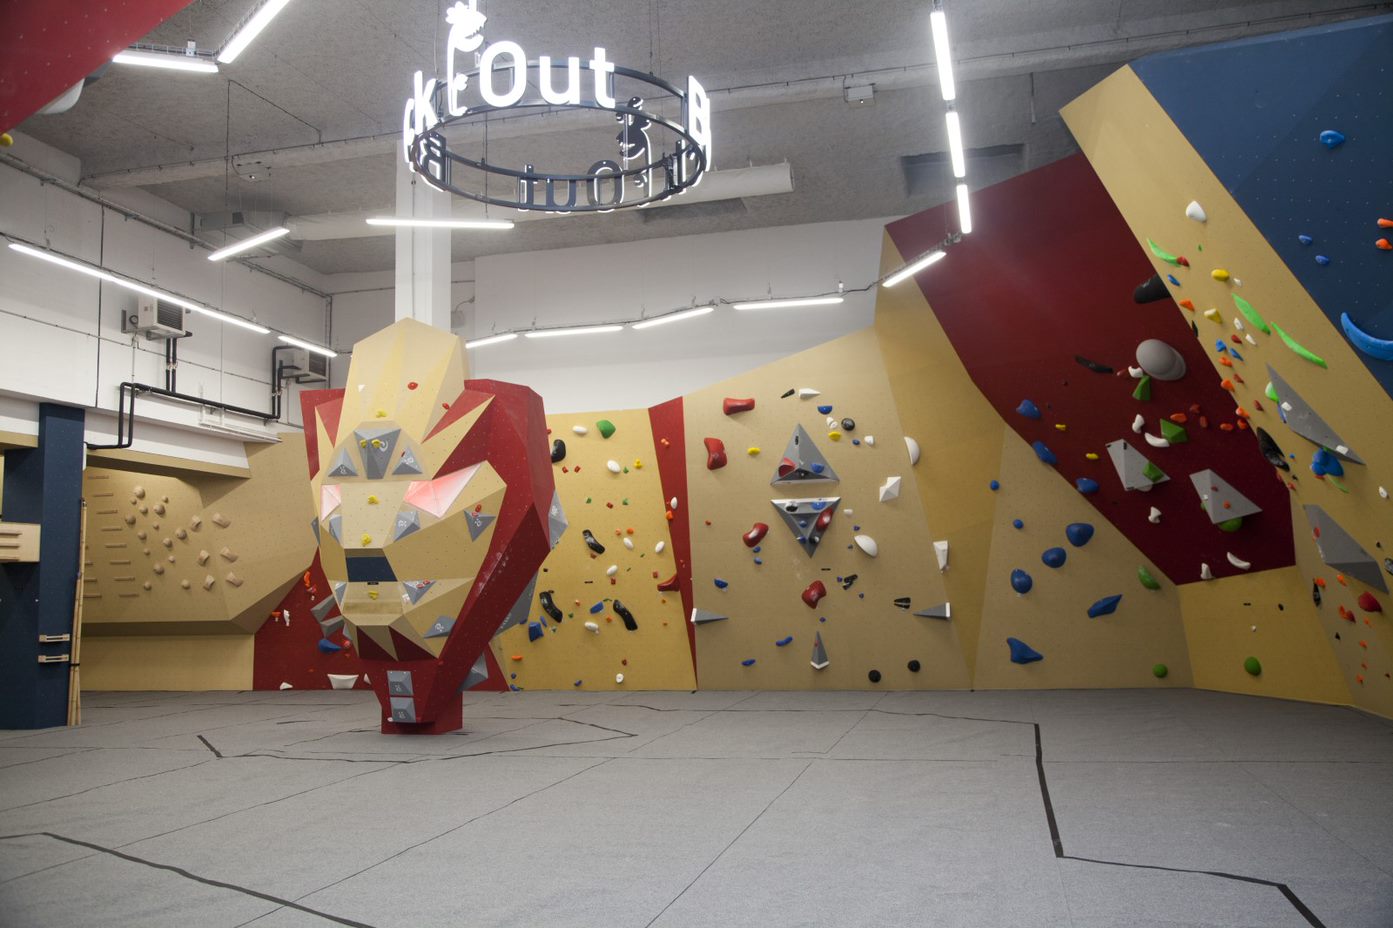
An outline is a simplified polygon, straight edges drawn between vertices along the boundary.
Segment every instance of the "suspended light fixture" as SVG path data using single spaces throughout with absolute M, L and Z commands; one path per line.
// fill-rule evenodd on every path
M 510 220 L 476 219 L 434 219 L 388 216 L 376 216 L 365 219 L 366 224 L 373 226 L 384 226 L 453 229 L 488 230 L 509 230 L 514 228 L 514 222 Z
M 941 249 L 924 255 L 888 276 L 881 282 L 884 287 L 893 287 L 927 267 L 944 258 L 947 254 Z
M 202 73 L 215 73 L 219 71 L 217 65 L 208 59 L 186 54 L 152 52 L 133 49 L 127 49 L 116 54 L 112 59 L 112 63 L 171 70 Z
M 934 9 L 930 15 L 931 32 L 942 97 L 944 101 L 954 101 L 956 94 L 956 90 L 945 14 L 942 9 Z
M 317 354 L 332 358 L 337 356 L 337 352 L 325 347 L 314 344 L 288 335 L 281 334 L 277 337 L 281 341 Z
M 478 348 L 514 340 L 518 337 L 517 333 L 510 332 L 470 341 L 466 341 L 465 346 L 468 349 Z
M 706 315 L 714 311 L 715 306 L 707 305 L 662 315 L 631 324 L 630 329 L 641 330 Z
M 543 329 L 522 333 L 527 338 L 543 338 L 576 335 L 597 334 L 621 331 L 625 326 L 616 324 L 604 325 Z
M 732 305 L 735 310 L 744 311 L 778 309 L 836 305 L 845 302 L 842 296 L 828 296 L 825 297 L 791 298 L 783 299 L 771 299 L 756 301 L 737 302 Z
M 218 53 L 217 60 L 224 64 L 231 64 L 269 24 L 289 2 L 289 0 L 266 0 L 237 30 Z
M 957 206 L 960 232 L 965 235 L 972 232 L 972 222 L 969 198 L 969 190 L 967 184 L 961 183 L 956 186 Z
M 280 226 L 235 242 L 213 252 L 206 257 L 210 261 L 220 261 L 232 256 L 252 249 L 259 245 L 288 234 L 288 227 Z

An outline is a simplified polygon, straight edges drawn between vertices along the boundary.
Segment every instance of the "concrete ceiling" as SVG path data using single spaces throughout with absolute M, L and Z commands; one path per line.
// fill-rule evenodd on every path
M 508 233 L 454 233 L 454 258 L 798 223 L 907 214 L 950 199 L 952 184 L 928 30 L 926 0 L 884 0 L 857 5 L 838 0 L 599 0 L 564 5 L 538 0 L 480 0 L 489 39 L 514 38 L 530 55 L 583 53 L 602 44 L 616 62 L 678 80 L 692 73 L 712 92 L 717 169 L 789 161 L 794 179 L 793 193 L 522 223 Z M 194 214 L 263 209 L 296 216 L 392 209 L 402 104 L 416 68 L 432 73 L 447 32 L 440 0 L 295 0 L 237 61 L 216 75 L 181 74 L 112 65 L 67 114 L 31 118 L 20 129 L 81 159 L 85 183 L 97 188 L 142 187 Z M 946 0 L 960 85 L 959 99 L 973 187 L 985 186 L 1074 151 L 1057 109 L 1122 63 L 1149 52 L 1384 12 L 1391 4 L 1279 0 Z M 543 163 L 588 150 L 614 132 L 612 123 L 593 128 L 533 117 L 491 142 L 495 156 Z M 147 36 L 146 43 L 216 49 L 255 4 L 253 0 L 198 0 Z M 390 236 L 291 242 L 289 257 L 322 273 L 388 269 L 395 254 Z M 875 84 L 874 103 L 854 105 L 843 100 L 844 85 Z M 903 160 L 930 155 L 911 171 Z

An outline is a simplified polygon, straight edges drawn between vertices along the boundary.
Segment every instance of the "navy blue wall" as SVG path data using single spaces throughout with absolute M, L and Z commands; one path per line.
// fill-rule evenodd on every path
M 1155 55 L 1132 63 L 1135 72 L 1335 326 L 1345 311 L 1360 328 L 1382 339 L 1393 339 L 1393 252 L 1381 251 L 1373 243 L 1382 236 L 1393 240 L 1393 229 L 1378 229 L 1377 218 L 1393 218 L 1393 16 L 1381 16 L 1330 26 Z M 1393 397 L 1393 362 L 1359 356 Z M 1331 150 L 1317 140 L 1321 131 L 1334 129 L 1347 136 L 1344 144 Z M 1316 263 L 1317 254 L 1331 258 L 1328 267 Z M 1313 237 L 1306 247 L 1297 238 L 1303 234 Z

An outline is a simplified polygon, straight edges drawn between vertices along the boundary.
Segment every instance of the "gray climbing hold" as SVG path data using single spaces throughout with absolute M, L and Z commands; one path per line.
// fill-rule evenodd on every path
M 331 595 L 311 607 L 312 614 L 317 621 L 322 622 L 327 618 L 329 614 L 336 607 L 336 601 Z
M 528 620 L 535 591 L 538 580 L 538 576 L 534 574 L 521 594 L 515 602 L 496 630 L 495 635 L 499 634 L 513 627 L 524 623 Z
M 414 581 L 402 581 L 403 593 L 404 597 L 413 605 L 417 603 L 421 600 L 434 584 L 434 581 L 426 580 L 418 580 Z
M 477 540 L 497 518 L 495 515 L 474 512 L 466 513 L 466 523 L 472 540 Z
M 1328 566 L 1383 592 L 1388 592 L 1388 587 L 1379 568 L 1378 561 L 1363 548 L 1346 530 L 1318 505 L 1307 505 L 1303 507 L 1323 562 Z
M 555 489 L 548 513 L 549 542 L 552 549 L 556 548 L 569 525 L 559 498 L 559 493 Z
M 814 554 L 833 518 L 840 502 L 840 497 L 827 498 L 775 499 L 770 501 L 799 545 L 810 557 Z
M 1177 350 L 1167 343 L 1158 339 L 1147 339 L 1138 344 L 1136 351 L 1137 363 L 1146 373 L 1156 380 L 1163 381 L 1175 381 L 1184 377 L 1187 369 L 1185 360 Z
M 366 474 L 369 479 L 379 480 L 385 478 L 389 464 L 400 436 L 400 429 L 392 426 L 387 428 L 368 428 L 355 430 L 353 434 L 358 443 Z
M 814 481 L 837 482 L 839 478 L 806 431 L 801 425 L 797 425 L 786 447 L 784 454 L 770 483 L 775 486 Z
M 820 631 L 815 636 L 815 640 L 812 652 L 811 665 L 815 670 L 821 670 L 827 667 L 830 662 L 823 642 L 821 638 Z
M 393 533 L 393 541 L 399 540 L 421 529 L 419 510 L 407 509 L 398 513 L 395 519 Z
M 404 449 L 402 457 L 392 472 L 394 476 L 409 475 L 419 475 L 423 474 L 422 468 L 413 451 L 409 447 Z
M 1148 491 L 1156 484 L 1168 481 L 1168 476 L 1158 467 L 1124 440 L 1120 439 L 1106 444 L 1106 448 L 1123 487 L 1128 490 Z
M 690 620 L 691 624 L 698 625 L 727 620 L 728 616 L 699 608 L 693 608 L 691 613 Z
M 460 693 L 470 689 L 488 680 L 488 668 L 486 652 L 480 654 L 472 666 L 460 688 Z
M 913 615 L 917 617 L 933 618 L 946 620 L 951 619 L 951 604 L 948 602 L 944 602 L 929 607 L 925 609 L 914 612 Z
M 343 477 L 358 477 L 358 472 L 352 461 L 347 448 L 342 448 L 335 457 L 328 472 L 328 476 Z
M 1190 474 L 1190 479 L 1212 523 L 1217 524 L 1259 513 L 1263 510 L 1213 471 L 1207 469 Z
M 1314 410 L 1275 370 L 1272 366 L 1268 364 L 1267 369 L 1272 388 L 1276 391 L 1279 411 L 1287 425 L 1298 435 L 1322 447 L 1326 448 L 1339 457 L 1352 463 L 1363 464 L 1363 460 L 1345 444 L 1341 438 Z

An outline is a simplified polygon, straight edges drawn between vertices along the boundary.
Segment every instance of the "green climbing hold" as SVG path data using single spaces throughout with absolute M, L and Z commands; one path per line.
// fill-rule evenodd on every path
M 1246 672 L 1253 676 L 1259 676 L 1262 671 L 1262 666 L 1260 661 L 1254 656 L 1250 656 L 1245 659 L 1243 666 Z
M 1153 255 L 1169 264 L 1176 266 L 1180 266 L 1180 262 L 1177 256 L 1167 252 L 1156 243 L 1148 238 L 1147 243 Z
M 1253 326 L 1264 333 L 1270 334 L 1270 328 L 1259 312 L 1247 301 L 1237 294 L 1233 292 L 1232 297 L 1235 304 L 1238 309 L 1248 321 Z
M 616 430 L 615 424 L 606 419 L 601 419 L 596 422 L 596 426 L 603 438 L 607 439 L 613 435 Z
M 1168 667 L 1163 663 L 1158 663 L 1153 666 L 1152 671 L 1153 674 L 1156 678 L 1161 679 L 1165 678 L 1168 674 Z
M 1270 381 L 1265 388 L 1265 396 L 1275 403 L 1281 403 L 1280 399 L 1274 387 Z
M 1167 419 L 1161 419 L 1159 424 L 1163 438 L 1172 445 L 1188 442 L 1188 432 L 1184 427 Z
M 1138 568 L 1137 575 L 1140 582 L 1145 588 L 1153 590 L 1159 590 L 1161 585 L 1144 565 Z
M 1280 327 L 1276 323 L 1272 323 L 1271 327 L 1279 336 L 1289 349 L 1302 358 L 1324 368 L 1328 367 L 1325 360 L 1300 344 Z
M 1338 478 L 1331 474 L 1327 474 L 1325 477 L 1326 482 L 1334 486 L 1342 492 L 1347 494 L 1351 491 Z
M 1135 389 L 1132 394 L 1133 398 L 1139 401 L 1146 402 L 1150 401 L 1151 397 L 1151 384 L 1152 378 L 1148 375 L 1143 375 L 1140 379 Z
M 1157 466 L 1152 461 L 1148 461 L 1143 471 L 1143 476 L 1150 480 L 1153 484 L 1167 479 L 1167 475 Z
M 1215 524 L 1222 531 L 1230 533 L 1236 532 L 1242 526 L 1242 517 L 1236 517 Z

